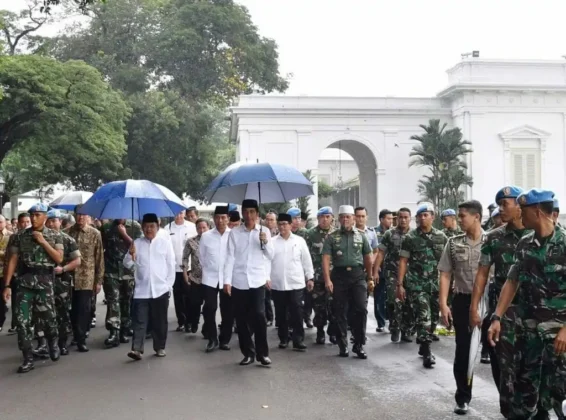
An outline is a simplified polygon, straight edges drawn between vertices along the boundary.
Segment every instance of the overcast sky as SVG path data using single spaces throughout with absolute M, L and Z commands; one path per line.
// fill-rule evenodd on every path
M 452 0 L 237 0 L 248 8 L 262 35 L 275 39 L 279 45 L 281 73 L 294 73 L 288 95 L 392 96 L 433 96 L 445 87 L 446 81 L 445 71 L 462 59 L 459 54 L 477 49 L 484 58 L 560 59 L 566 52 L 566 0 L 470 0 L 466 1 Z M 0 7 L 14 10 L 25 4 L 26 0 L 0 0 Z

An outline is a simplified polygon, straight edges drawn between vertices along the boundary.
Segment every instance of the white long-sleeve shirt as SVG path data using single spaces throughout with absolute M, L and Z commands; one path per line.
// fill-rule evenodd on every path
M 170 291 L 175 281 L 175 255 L 172 243 L 167 236 L 158 235 L 151 241 L 144 237 L 136 239 L 134 243 L 136 251 L 136 259 L 134 262 L 129 252 L 125 255 L 123 262 L 124 266 L 129 269 L 134 269 L 135 284 L 134 295 L 134 299 L 142 299 L 157 298 Z
M 271 262 L 271 273 L 270 277 L 271 283 L 271 289 L 279 291 L 288 291 L 306 288 L 306 281 L 314 278 L 314 268 L 309 250 L 305 240 L 301 237 L 291 233 L 288 239 L 284 239 L 281 235 L 278 235 L 271 240 L 274 247 L 274 256 Z
M 197 236 L 197 232 L 195 224 L 186 220 L 184 223 L 178 226 L 174 221 L 166 225 L 165 230 L 169 235 L 175 252 L 176 266 L 176 272 L 182 272 L 182 257 L 184 248 L 187 240 Z
M 229 235 L 231 230 L 228 227 L 222 235 L 217 229 L 213 229 L 202 234 L 199 247 L 199 259 L 202 269 L 202 284 L 216 288 L 217 286 L 222 288 L 224 283 L 224 266 L 227 256 L 227 248 Z
M 265 285 L 269 277 L 269 266 L 268 262 L 273 258 L 273 247 L 269 230 L 264 227 L 262 231 L 266 234 L 267 242 L 262 250 L 259 238 L 260 226 L 256 225 L 252 230 L 248 231 L 243 223 L 238 227 L 231 230 L 228 240 L 227 255 L 224 271 L 224 284 L 228 284 L 240 290 L 246 290 L 252 288 L 258 288 Z

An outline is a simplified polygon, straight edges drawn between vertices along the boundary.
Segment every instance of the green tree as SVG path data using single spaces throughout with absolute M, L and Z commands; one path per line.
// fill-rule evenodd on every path
M 297 206 L 301 211 L 302 212 L 306 214 L 308 220 L 309 218 L 310 220 L 310 215 L 309 202 L 310 198 L 311 197 L 307 196 L 305 197 L 301 197 L 297 199 Z M 302 174 L 312 183 L 314 182 L 314 177 L 311 170 L 308 170 Z
M 333 193 L 334 192 L 334 188 L 325 182 L 319 179 L 318 182 L 318 199 L 320 200 L 324 198 L 330 197 Z
M 291 207 L 290 203 L 286 202 L 284 203 L 264 203 L 260 204 L 260 209 L 259 209 L 261 217 L 264 218 L 267 213 L 270 212 L 275 212 L 276 214 L 285 213 L 291 208 Z
M 423 125 L 419 126 L 424 130 L 425 134 L 411 136 L 411 139 L 417 141 L 410 152 L 411 160 L 408 166 L 415 166 L 426 167 L 430 172 L 418 182 L 417 192 L 421 195 L 422 199 L 433 203 L 438 212 L 448 208 L 455 208 L 463 199 L 464 195 L 462 189 L 473 184 L 472 178 L 466 173 L 467 167 L 464 157 L 472 151 L 470 142 L 464 139 L 460 128 L 446 129 L 447 124 L 440 125 L 440 120 L 431 119 L 428 126 Z
M 121 95 L 110 88 L 97 70 L 83 62 L 71 61 L 64 63 L 45 57 L 29 55 L 25 56 L 7 56 L 0 58 L 0 84 L 4 90 L 4 97 L 0 103 L 0 160 L 5 170 L 17 179 L 22 186 L 54 183 L 67 180 L 79 188 L 93 190 L 102 182 L 116 179 L 123 174 L 122 159 L 126 151 L 124 130 L 129 110 Z

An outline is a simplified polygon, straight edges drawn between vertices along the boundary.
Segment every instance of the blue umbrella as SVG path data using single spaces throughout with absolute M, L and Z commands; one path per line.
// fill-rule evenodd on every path
M 58 197 L 50 203 L 50 207 L 58 209 L 68 210 L 70 211 L 74 210 L 77 205 L 86 203 L 87 200 L 94 195 L 90 192 L 82 191 L 72 191 L 64 194 Z
M 100 187 L 93 195 L 81 208 L 80 212 L 99 219 L 126 219 L 141 220 L 144 214 L 153 213 L 160 217 L 173 217 L 186 208 L 181 199 L 168 189 L 158 184 L 145 180 L 127 180 L 111 182 Z
M 217 202 L 240 203 L 245 199 L 254 199 L 261 203 L 283 203 L 299 197 L 314 195 L 312 183 L 299 171 L 295 168 L 283 165 L 266 163 L 235 163 L 227 168 L 212 181 L 205 193 L 205 197 L 208 202 Z

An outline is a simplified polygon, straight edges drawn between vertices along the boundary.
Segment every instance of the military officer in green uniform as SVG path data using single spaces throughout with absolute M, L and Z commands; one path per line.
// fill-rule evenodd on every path
M 498 207 L 497 203 L 493 203 L 488 206 L 488 208 L 489 216 L 485 223 L 482 225 L 482 229 L 487 232 L 488 231 L 493 228 L 493 222 L 491 217 L 494 210 Z
M 433 227 L 434 215 L 434 206 L 430 203 L 423 203 L 418 208 L 416 214 L 419 227 L 411 231 L 404 237 L 401 245 L 398 275 L 397 298 L 404 301 L 407 296 L 411 299 L 411 304 L 415 314 L 417 333 L 417 339 L 420 344 L 419 354 L 423 356 L 423 366 L 431 369 L 436 362 L 431 350 L 432 335 L 439 320 L 439 275 L 437 266 L 447 241 L 446 235 Z
M 50 358 L 56 362 L 60 356 L 54 295 L 54 268 L 64 261 L 64 246 L 62 236 L 58 233 L 45 227 L 48 209 L 47 205 L 40 203 L 29 209 L 32 224 L 32 228 L 24 230 L 16 234 L 11 244 L 10 255 L 5 272 L 5 289 L 2 296 L 6 302 L 11 298 L 10 282 L 18 265 L 18 284 L 16 318 L 19 346 L 23 353 L 23 364 L 18 368 L 18 373 L 26 373 L 34 368 L 32 348 L 33 330 L 32 317 L 40 319 L 43 324 L 48 341 Z
M 305 239 L 310 252 L 314 268 L 314 278 L 312 282 L 307 282 L 307 289 L 311 294 L 313 302 L 314 316 L 313 323 L 317 330 L 316 344 L 325 344 L 325 334 L 324 327 L 329 323 L 328 332 L 331 342 L 336 343 L 336 339 L 334 331 L 336 327 L 331 314 L 329 303 L 329 295 L 326 290 L 324 280 L 322 273 L 322 251 L 325 240 L 335 229 L 333 225 L 334 216 L 332 207 L 321 207 L 317 213 L 318 225 L 310 229 L 307 233 Z
M 106 328 L 109 332 L 109 336 L 105 341 L 105 347 L 117 347 L 121 343 L 129 343 L 128 337 L 131 326 L 130 308 L 133 294 L 134 280 L 133 272 L 124 267 L 123 260 L 134 240 L 141 237 L 141 227 L 138 222 L 124 219 L 117 219 L 102 226 L 101 233 L 104 251 L 104 261 L 105 267 L 103 287 L 107 303 Z
M 441 214 L 441 219 L 443 226 L 442 232 L 449 238 L 459 235 L 463 234 L 463 232 L 458 226 L 456 218 L 456 213 L 454 209 L 445 209 Z
M 501 320 L 514 298 L 518 290 L 522 289 L 522 297 L 525 301 L 523 318 L 524 334 L 517 349 L 523 356 L 522 367 L 515 382 L 515 391 L 522 399 L 523 412 L 518 417 L 515 412 L 507 418 L 536 419 L 549 418 L 549 411 L 554 409 L 560 418 L 564 418 L 561 405 L 566 398 L 566 309 L 566 230 L 556 225 L 552 219 L 553 201 L 554 193 L 547 190 L 533 189 L 518 196 L 517 201 L 521 207 L 522 220 L 525 227 L 533 230 L 519 240 L 515 252 L 515 258 L 501 292 L 488 334 L 491 345 L 496 346 L 501 339 L 502 329 Z
M 351 205 L 342 205 L 339 210 L 339 220 L 341 227 L 329 235 L 324 242 L 323 248 L 322 267 L 326 290 L 333 295 L 332 311 L 337 323 L 337 337 L 341 357 L 348 357 L 347 330 L 346 307 L 350 305 L 352 316 L 351 328 L 354 339 L 353 352 L 357 354 L 359 358 L 366 359 L 367 355 L 364 350 L 367 315 L 367 293 L 373 291 L 374 285 L 372 277 L 372 251 L 365 233 L 355 228 L 354 209 Z

